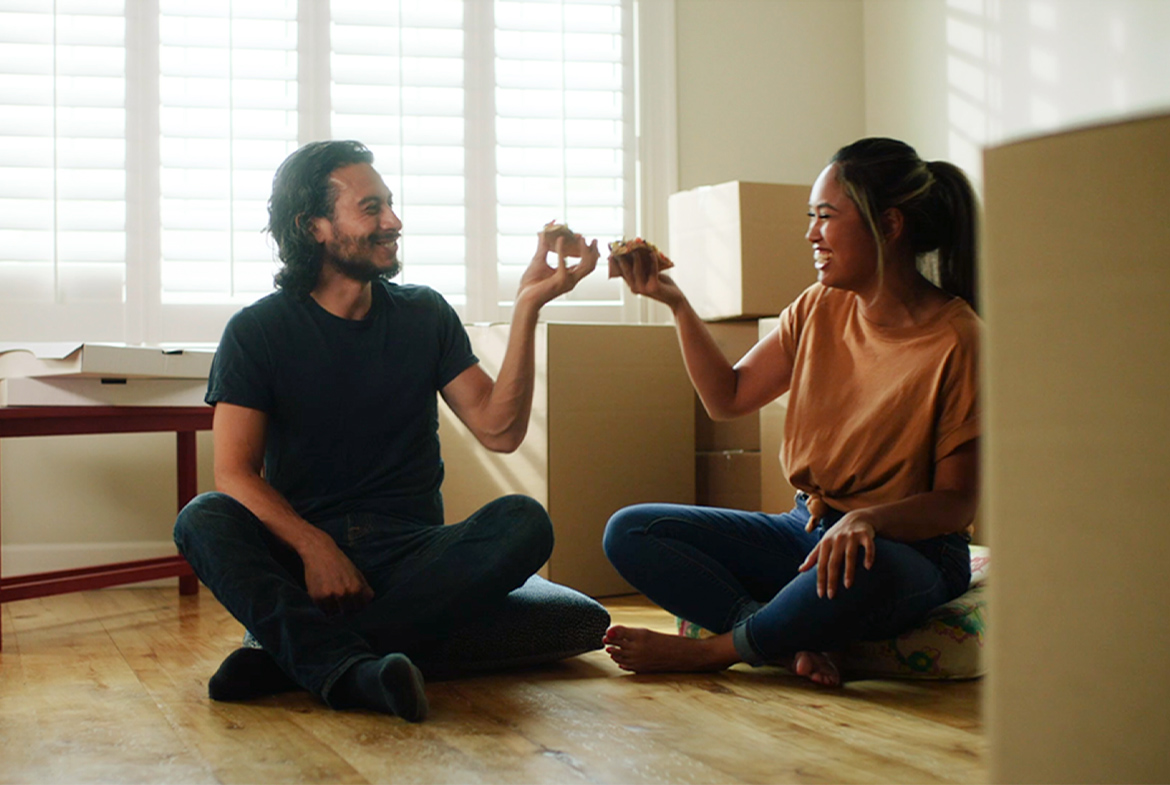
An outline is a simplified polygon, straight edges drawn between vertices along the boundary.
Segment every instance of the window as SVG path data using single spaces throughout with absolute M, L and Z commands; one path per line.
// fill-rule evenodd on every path
M 633 226 L 633 123 L 631 68 L 622 67 L 627 55 L 622 29 L 630 24 L 620 3 L 553 3 L 528 1 L 496 3 L 494 68 L 497 234 L 498 238 L 497 303 L 508 307 L 532 252 L 532 227 L 558 217 L 587 237 L 618 238 Z M 576 290 L 549 307 L 562 318 L 620 319 L 621 288 L 602 274 L 584 279 Z
M 270 290 L 277 265 L 263 228 L 272 172 L 299 145 L 318 138 L 357 138 L 369 144 L 404 221 L 402 280 L 438 288 L 468 320 L 505 319 L 540 225 L 555 218 L 602 242 L 635 231 L 632 0 L 159 0 L 0 0 L 0 338 L 7 340 L 101 340 L 156 343 L 215 341 L 228 315 Z M 547 310 L 548 319 L 620 320 L 630 311 L 620 287 L 600 272 Z
M 362 0 L 332 0 L 331 5 L 330 122 L 334 138 L 353 138 L 365 142 L 375 154 L 375 165 L 390 188 L 404 229 L 400 256 L 404 266 L 403 280 L 438 288 L 456 308 L 466 308 L 467 224 L 467 141 L 472 137 L 465 108 L 470 96 L 465 87 L 465 3 L 461 0 L 430 0 L 426 2 L 373 4 Z
M 58 13 L 46 12 L 44 2 L 6 2 L 0 15 L 0 310 L 6 335 L 36 318 L 37 309 L 49 304 L 71 305 L 82 324 L 96 316 L 116 317 L 124 298 L 127 250 L 126 31 L 121 0 L 93 1 L 65 7 Z
M 158 28 L 160 293 L 162 303 L 244 303 L 272 290 L 272 252 L 262 231 L 267 219 L 266 206 L 275 167 L 298 146 L 298 68 L 296 3 L 289 0 L 217 3 L 159 0 Z

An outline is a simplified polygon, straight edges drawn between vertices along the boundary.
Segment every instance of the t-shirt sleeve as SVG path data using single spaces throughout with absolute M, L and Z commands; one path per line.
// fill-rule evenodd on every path
M 795 357 L 802 330 L 823 288 L 818 284 L 814 284 L 803 292 L 781 312 L 779 319 L 779 338 L 782 349 L 789 358 Z
M 939 403 L 939 411 L 935 452 L 935 462 L 943 459 L 968 442 L 980 436 L 981 427 L 978 372 L 979 323 L 976 317 L 972 316 L 958 325 L 956 346 L 948 361 Z
M 445 299 L 436 292 L 435 297 L 439 313 L 439 335 L 440 353 L 437 369 L 437 388 L 441 389 L 472 365 L 478 363 L 478 359 L 473 352 L 467 332 L 455 311 Z
M 238 313 L 229 320 L 213 359 L 205 401 L 212 405 L 224 402 L 271 413 L 273 407 L 272 360 L 264 334 L 246 309 Z

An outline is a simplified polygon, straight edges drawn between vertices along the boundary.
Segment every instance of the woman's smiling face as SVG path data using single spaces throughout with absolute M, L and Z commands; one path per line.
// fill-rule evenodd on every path
M 809 202 L 809 226 L 806 237 L 813 246 L 814 262 L 819 282 L 826 286 L 848 290 L 865 295 L 877 286 L 878 278 L 877 245 L 860 211 L 837 178 L 836 165 L 832 164 L 824 169 L 812 187 Z

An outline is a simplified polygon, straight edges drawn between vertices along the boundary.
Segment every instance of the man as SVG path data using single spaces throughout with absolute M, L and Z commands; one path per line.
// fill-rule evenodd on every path
M 541 641 L 526 632 L 543 607 L 597 639 L 585 648 L 598 648 L 608 617 L 600 605 L 566 588 L 530 577 L 547 560 L 553 545 L 551 522 L 539 503 L 522 495 L 498 499 L 459 524 L 443 527 L 436 391 L 486 448 L 507 453 L 519 447 L 525 435 L 533 396 L 535 327 L 541 306 L 572 288 L 597 265 L 597 243 L 570 238 L 581 262 L 566 265 L 564 240 L 557 240 L 558 266 L 549 267 L 550 238 L 544 233 L 518 288 L 508 349 L 495 382 L 478 364 L 457 314 L 430 288 L 388 283 L 399 270 L 397 251 L 402 227 L 369 150 L 358 142 L 330 141 L 304 145 L 283 163 L 274 177 L 269 226 L 284 266 L 275 278 L 278 290 L 231 318 L 213 362 L 206 400 L 216 407 L 213 428 L 216 492 L 198 496 L 178 515 L 174 539 L 201 579 L 262 647 L 237 649 L 208 683 L 214 699 L 237 700 L 302 686 L 335 708 L 365 708 L 421 722 L 429 711 L 419 663 L 454 668 L 470 649 L 482 663 L 509 658 L 491 650 L 491 641 L 529 637 L 517 654 L 523 662 L 566 656 L 565 640 Z

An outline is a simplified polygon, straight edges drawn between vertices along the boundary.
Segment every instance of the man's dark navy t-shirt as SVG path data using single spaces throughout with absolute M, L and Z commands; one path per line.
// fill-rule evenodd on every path
M 438 293 L 426 287 L 375 281 L 373 303 L 367 318 L 357 321 L 335 317 L 307 296 L 301 299 L 279 291 L 242 310 L 230 319 L 213 361 L 206 400 L 210 404 L 225 402 L 262 411 L 268 415 L 264 468 L 267 481 L 307 520 L 323 520 L 353 512 L 374 512 L 435 524 L 444 522 L 440 487 L 444 476 L 438 437 L 437 391 L 477 361 L 458 315 Z

